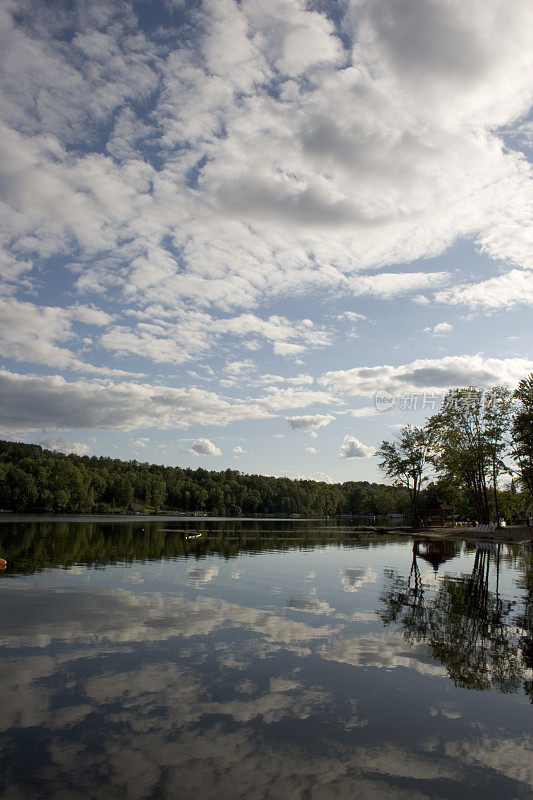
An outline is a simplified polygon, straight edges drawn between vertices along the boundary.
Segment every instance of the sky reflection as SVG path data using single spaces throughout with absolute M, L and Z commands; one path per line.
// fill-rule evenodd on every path
M 399 580 L 404 594 L 413 557 L 412 542 L 391 541 L 378 548 L 360 545 L 240 555 L 230 561 L 210 555 L 207 562 L 187 558 L 18 574 L 2 579 L 1 675 L 5 691 L 0 720 L 5 798 L 63 797 L 302 797 L 321 798 L 353 794 L 365 798 L 466 798 L 482 792 L 488 798 L 527 798 L 533 787 L 529 700 L 521 684 L 506 694 L 494 683 L 477 692 L 457 685 L 435 647 L 422 636 L 406 636 L 405 620 L 381 620 Z M 525 612 L 531 566 L 518 551 L 506 551 L 501 558 L 498 590 L 513 626 L 516 653 L 521 654 L 518 621 Z M 424 589 L 424 613 L 443 613 L 438 595 L 451 586 L 469 586 L 476 553 L 461 553 L 447 563 L 437 586 Z M 407 586 L 407 602 L 397 608 L 413 609 L 412 594 Z M 521 680 L 527 679 L 526 665 L 520 662 Z M 489 572 L 489 609 L 494 588 Z

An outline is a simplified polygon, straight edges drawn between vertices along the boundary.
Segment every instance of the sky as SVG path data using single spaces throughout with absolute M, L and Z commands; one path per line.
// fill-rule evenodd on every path
M 158 0 L 147 2 L 0 0 L 0 203 L 0 436 L 56 450 L 183 466 L 335 481 L 383 480 L 374 451 L 406 424 L 423 425 L 451 386 L 513 386 L 532 371 L 533 257 L 531 170 L 533 62 L 533 5 L 527 0 Z

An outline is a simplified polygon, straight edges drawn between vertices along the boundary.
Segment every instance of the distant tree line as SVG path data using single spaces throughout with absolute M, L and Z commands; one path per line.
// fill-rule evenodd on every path
M 486 391 L 475 387 L 451 389 L 445 396 L 440 410 L 430 417 L 425 427 L 404 426 L 395 441 L 383 441 L 377 453 L 380 460 L 380 467 L 395 484 L 407 489 L 410 499 L 410 515 L 416 525 L 418 510 L 429 493 L 421 490 L 431 471 L 437 478 L 437 485 L 432 485 L 430 494 L 436 495 L 439 489 L 443 499 L 458 507 L 460 515 L 467 515 L 481 523 L 488 523 L 492 518 L 499 524 L 500 519 L 521 516 L 533 500 L 533 373 L 521 381 L 514 393 L 501 385 Z M 511 479 L 505 492 L 500 484 L 503 475 Z
M 0 441 L 0 508 L 17 512 L 72 513 L 109 513 L 129 511 L 157 512 L 166 510 L 186 513 L 203 512 L 216 515 L 246 516 L 251 515 L 294 515 L 322 517 L 343 514 L 361 514 L 382 515 L 404 511 L 410 501 L 404 488 L 366 482 L 348 482 L 341 484 L 242 474 L 237 470 L 210 471 L 200 468 L 194 470 L 100 457 L 68 455 L 46 450 L 38 445 Z

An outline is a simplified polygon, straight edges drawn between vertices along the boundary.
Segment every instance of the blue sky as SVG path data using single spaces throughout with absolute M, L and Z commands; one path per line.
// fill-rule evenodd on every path
M 63 450 L 177 465 L 337 480 L 381 478 L 373 451 L 404 423 L 422 424 L 449 386 L 515 384 L 533 370 L 531 339 L 533 292 L 531 192 L 532 5 L 524 0 L 356 0 L 305 3 L 294 0 L 213 0 L 150 2 L 40 2 L 3 0 L 0 4 L 2 212 L 0 216 L 0 436 Z M 376 400 L 384 392 L 395 401 L 387 411 Z

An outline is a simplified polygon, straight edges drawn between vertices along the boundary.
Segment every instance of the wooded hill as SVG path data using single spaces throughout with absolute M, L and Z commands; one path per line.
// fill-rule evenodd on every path
M 217 515 L 297 515 L 322 517 L 343 514 L 386 514 L 403 511 L 409 503 L 407 489 L 368 482 L 348 482 L 340 484 L 256 475 L 247 475 L 231 469 L 219 471 L 173 467 L 93 456 L 66 455 L 46 450 L 39 445 L 0 441 L 0 508 L 17 512 L 43 512 L 110 513 L 124 511 L 172 511 L 188 513 L 200 511 Z

